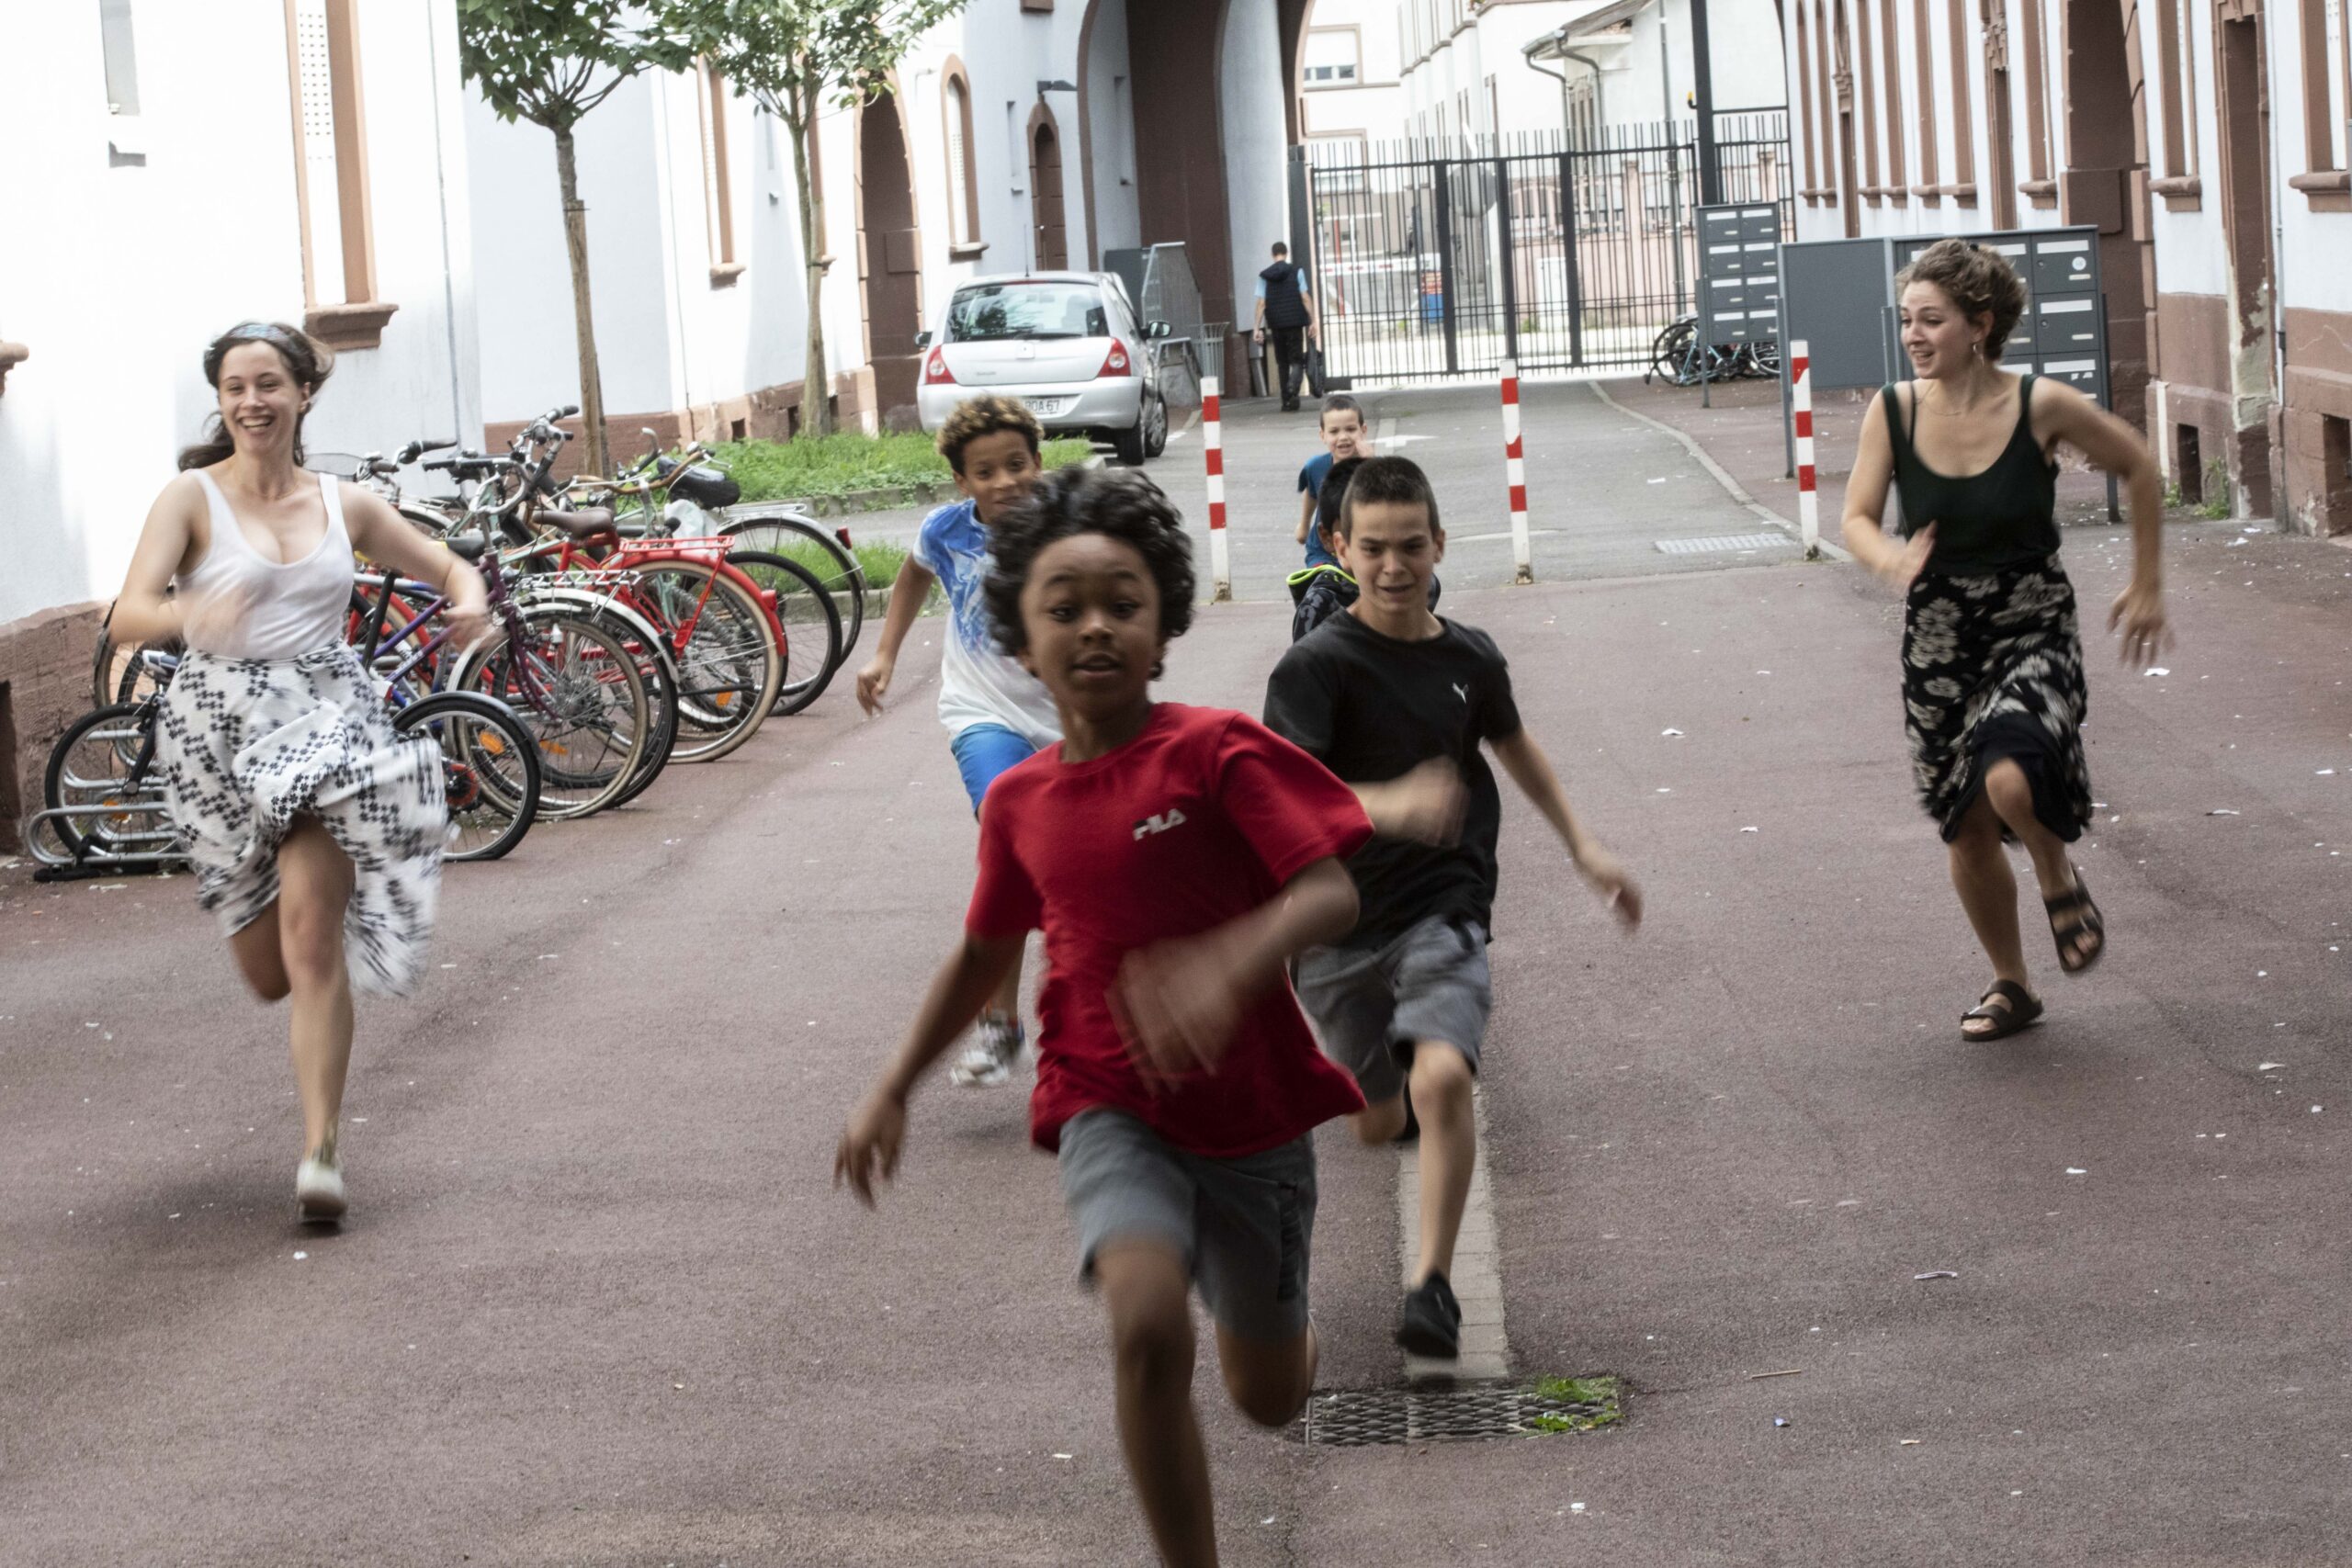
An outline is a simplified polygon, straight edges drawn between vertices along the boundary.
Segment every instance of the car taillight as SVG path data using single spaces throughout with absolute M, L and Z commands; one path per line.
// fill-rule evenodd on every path
M 934 347 L 931 352 L 926 361 L 923 379 L 925 385 L 956 385 L 956 378 L 948 367 L 942 348 Z
M 1130 376 L 1132 372 L 1129 355 L 1123 343 L 1114 338 L 1097 378 Z

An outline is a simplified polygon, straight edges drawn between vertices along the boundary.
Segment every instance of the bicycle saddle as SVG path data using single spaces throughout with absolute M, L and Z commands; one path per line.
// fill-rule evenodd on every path
M 446 538 L 442 541 L 451 552 L 460 558 L 469 562 L 478 561 L 487 550 L 487 542 L 478 536 L 468 535 Z
M 611 507 L 592 506 L 572 510 L 541 507 L 534 514 L 534 521 L 558 529 L 572 536 L 583 538 L 615 532 L 616 513 Z

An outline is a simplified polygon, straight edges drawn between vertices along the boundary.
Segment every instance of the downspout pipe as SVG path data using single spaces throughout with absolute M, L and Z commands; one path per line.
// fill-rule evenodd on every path
M 1564 133 L 1569 130 L 1567 113 L 1569 79 L 1564 71 L 1547 69 L 1538 59 L 1538 51 L 1547 51 L 1548 58 L 1571 61 L 1585 66 L 1593 74 L 1596 117 L 1605 126 L 1605 84 L 1600 62 L 1590 55 L 1566 48 L 1566 31 L 1565 28 L 1534 39 L 1522 47 L 1523 60 L 1529 67 L 1542 73 L 1553 76 L 1561 83 L 1562 114 Z

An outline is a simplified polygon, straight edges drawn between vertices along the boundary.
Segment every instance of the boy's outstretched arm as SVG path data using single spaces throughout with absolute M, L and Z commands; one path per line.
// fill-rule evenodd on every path
M 1115 998 L 1123 1026 L 1145 1069 L 1170 1079 L 1196 1069 L 1214 1069 L 1242 1012 L 1255 998 L 1280 979 L 1289 960 L 1306 948 L 1336 942 L 1354 927 L 1359 910 L 1356 888 L 1340 859 L 1329 857 L 1311 863 L 1288 880 L 1274 899 L 1203 935 L 1159 943 L 1131 953 L 1122 965 Z
M 854 1113 L 838 1146 L 833 1183 L 838 1187 L 845 1179 L 861 1201 L 872 1206 L 876 1168 L 886 1181 L 894 1176 L 904 1132 L 907 1101 L 916 1082 L 973 1021 L 1022 954 L 1026 937 L 985 939 L 968 934 L 935 976 L 907 1037 L 875 1086 Z
M 936 579 L 910 555 L 903 560 L 893 582 L 888 606 L 874 656 L 856 676 L 856 696 L 863 709 L 870 716 L 880 713 L 882 701 L 888 689 L 899 649 L 922 607 Z
M 1638 926 L 1642 916 L 1641 892 L 1622 865 L 1577 819 L 1547 757 L 1524 726 L 1510 737 L 1489 739 L 1491 750 L 1521 792 L 1552 824 L 1579 871 L 1590 886 L 1608 896 L 1610 906 L 1629 929 Z

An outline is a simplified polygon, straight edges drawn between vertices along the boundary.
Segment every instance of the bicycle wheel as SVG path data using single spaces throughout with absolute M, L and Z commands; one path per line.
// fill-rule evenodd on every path
M 45 808 L 109 807 L 104 814 L 58 818 L 51 824 L 61 842 L 76 858 L 123 852 L 154 852 L 177 841 L 161 779 L 153 766 L 154 716 L 147 703 L 105 705 L 73 723 L 51 750 L 44 778 Z
M 398 711 L 392 723 L 396 733 L 431 735 L 441 750 L 449 830 L 444 858 L 460 862 L 486 861 L 503 857 L 525 837 L 538 808 L 541 787 L 540 754 L 528 731 L 508 705 L 478 693 L 447 692 L 433 694 Z
M 556 608 L 526 608 L 520 613 L 525 635 L 519 649 L 501 626 L 458 674 L 457 688 L 495 697 L 513 710 L 530 734 L 539 755 L 542 785 L 538 815 L 547 820 L 582 818 L 609 806 L 627 785 L 652 731 L 652 709 L 639 663 L 623 638 L 576 613 Z
M 1679 384 L 1681 366 L 1688 353 L 1690 340 L 1695 337 L 1695 318 L 1677 318 L 1657 333 L 1653 343 L 1649 367 L 1645 373 L 1645 385 L 1654 376 L 1662 376 Z
M 658 632 L 648 634 L 641 622 L 618 614 L 616 605 L 611 613 L 593 613 L 590 617 L 617 633 L 638 658 L 639 671 L 646 683 L 652 714 L 647 742 L 628 783 L 609 804 L 613 807 L 624 806 L 640 795 L 657 780 L 673 756 L 681 723 L 680 685 L 673 674 L 668 649 Z
M 668 639 L 680 678 L 679 731 L 673 761 L 708 761 L 729 754 L 749 739 L 772 709 L 786 672 L 785 651 L 763 607 L 741 579 L 697 560 L 658 560 L 632 567 L 625 601 Z
M 844 660 L 842 626 L 835 594 L 826 592 L 817 578 L 794 559 L 762 551 L 737 550 L 727 558 L 759 585 L 762 591 L 775 594 L 775 613 L 786 634 L 786 673 L 773 711 L 778 714 L 798 713 L 816 700 Z
M 821 589 L 833 596 L 841 625 L 841 661 L 846 661 L 861 637 L 865 603 L 871 586 L 854 552 L 842 542 L 806 518 L 786 513 L 731 521 L 719 531 L 739 548 L 780 555 L 802 566 L 815 576 Z

